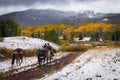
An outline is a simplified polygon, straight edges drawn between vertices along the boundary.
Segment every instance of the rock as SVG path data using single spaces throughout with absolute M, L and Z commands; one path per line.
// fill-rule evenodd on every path
M 103 77 L 100 75 L 96 75 L 96 77 Z

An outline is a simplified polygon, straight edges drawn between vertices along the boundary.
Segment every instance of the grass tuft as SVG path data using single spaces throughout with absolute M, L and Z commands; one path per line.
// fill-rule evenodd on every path
M 87 51 L 88 50 L 88 46 L 82 45 L 78 45 L 74 46 L 63 46 L 58 50 L 61 51 L 70 52 L 83 51 Z

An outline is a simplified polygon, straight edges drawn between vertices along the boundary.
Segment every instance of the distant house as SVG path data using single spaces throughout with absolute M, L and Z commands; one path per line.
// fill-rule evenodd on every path
M 84 37 L 83 40 L 80 41 L 90 41 L 91 39 L 91 37 Z
M 76 42 L 85 41 L 91 41 L 91 37 L 83 37 L 82 41 L 81 39 L 80 41 L 79 38 L 76 38 L 72 39 Z M 99 42 L 100 41 L 102 41 L 104 40 L 100 38 Z M 63 39 L 63 37 L 59 37 L 59 39 Z
M 78 39 L 80 38 L 74 38 L 75 43 L 76 42 L 83 41 L 90 41 L 91 39 L 91 37 L 85 37 L 81 40 Z
M 91 41 L 91 37 L 85 37 L 81 40 L 78 39 L 80 38 L 74 38 L 75 43 L 76 42 L 83 41 Z M 103 39 L 101 37 L 99 41 L 103 41 Z

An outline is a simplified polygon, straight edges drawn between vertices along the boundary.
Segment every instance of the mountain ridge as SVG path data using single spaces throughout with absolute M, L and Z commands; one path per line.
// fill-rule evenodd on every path
M 108 22 L 120 22 L 120 13 L 96 13 L 93 11 L 83 11 L 79 12 L 65 11 L 54 10 L 48 9 L 31 9 L 23 11 L 8 13 L 9 14 L 0 15 L 0 19 L 12 19 L 19 23 L 19 24 L 23 26 L 24 29 L 27 26 L 35 26 L 43 24 L 58 23 L 68 23 L 74 20 L 81 20 L 90 22 L 88 21 L 94 21 L 92 22 L 97 21 L 97 22 L 101 21 L 104 21 L 105 18 L 109 20 L 105 20 Z

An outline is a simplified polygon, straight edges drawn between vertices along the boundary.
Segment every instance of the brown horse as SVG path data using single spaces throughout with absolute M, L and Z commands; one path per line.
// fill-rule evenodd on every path
M 23 61 L 23 56 L 24 50 L 20 48 L 16 48 L 18 49 L 15 49 L 11 55 L 12 60 L 11 63 L 13 67 L 15 60 L 16 62 L 17 67 L 19 64 L 20 66 Z

